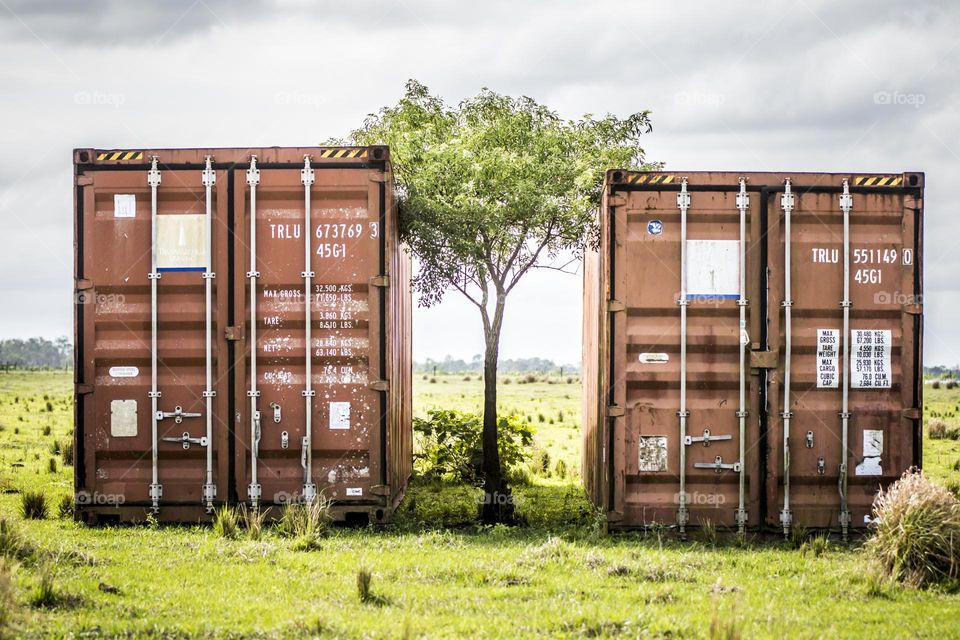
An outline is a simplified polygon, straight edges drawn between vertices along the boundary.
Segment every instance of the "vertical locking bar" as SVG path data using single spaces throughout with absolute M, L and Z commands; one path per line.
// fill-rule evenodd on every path
M 311 268 L 312 255 L 311 188 L 315 180 L 315 174 L 311 166 L 309 155 L 304 155 L 304 168 L 301 171 L 301 181 L 304 186 L 305 223 L 304 228 L 304 271 L 302 275 L 304 279 L 305 325 L 305 387 L 303 394 L 305 401 L 305 433 L 302 440 L 304 477 L 303 500 L 308 503 L 312 503 L 316 495 L 316 487 L 312 477 L 312 417 L 314 392 L 312 384 L 312 278 L 314 274 Z
M 257 270 L 257 238 L 256 229 L 257 207 L 257 186 L 260 180 L 260 173 L 257 167 L 257 157 L 252 154 L 249 168 L 246 173 L 246 180 L 250 190 L 249 229 L 250 254 L 249 259 L 250 269 L 246 274 L 249 280 L 250 332 L 250 387 L 248 394 L 250 400 L 251 458 L 251 479 L 248 492 L 252 510 L 258 509 L 261 496 L 261 487 L 258 481 L 258 450 L 260 438 L 260 421 L 261 415 L 258 409 L 258 398 L 260 394 L 257 387 L 257 286 L 259 274 Z
M 216 181 L 216 175 L 212 167 L 212 156 L 206 156 L 206 166 L 202 173 L 202 183 L 205 188 L 206 226 L 206 246 L 205 269 L 202 275 L 205 285 L 205 355 L 206 383 L 203 395 L 206 405 L 206 473 L 203 488 L 203 498 L 206 510 L 211 513 L 213 509 L 213 500 L 216 495 L 216 487 L 213 482 L 213 399 L 215 395 L 213 388 L 212 355 L 212 282 L 215 277 L 212 267 L 212 235 L 213 231 L 212 188 Z
M 853 198 L 849 191 L 849 181 L 843 179 L 843 192 L 840 197 L 840 207 L 843 213 L 843 299 L 841 303 L 843 316 L 842 345 L 843 350 L 842 395 L 841 421 L 842 425 L 841 461 L 839 467 L 839 489 L 841 504 L 839 518 L 843 540 L 847 540 L 851 517 L 848 506 L 848 467 L 849 425 L 850 413 L 849 409 L 850 343 L 849 339 L 850 331 L 849 323 L 851 302 L 850 297 L 850 215 L 853 205 Z
M 785 538 L 789 536 L 792 517 L 790 506 L 790 428 L 792 414 L 791 409 L 791 370 L 792 348 L 792 290 L 791 221 L 795 200 L 791 190 L 791 181 L 788 177 L 785 181 L 784 192 L 781 198 L 781 205 L 784 215 L 784 298 L 783 302 L 784 312 L 784 327 L 785 343 L 783 409 L 781 415 L 783 431 L 783 455 L 784 497 L 783 508 L 780 514 L 780 520 Z
M 740 189 L 736 201 L 740 216 L 739 225 L 739 283 L 740 293 L 737 303 L 739 310 L 739 397 L 738 410 L 736 414 L 739 424 L 739 477 L 738 508 L 736 514 L 736 519 L 739 534 L 744 534 L 747 517 L 745 507 L 745 478 L 746 467 L 744 463 L 745 453 L 746 419 L 747 414 L 746 403 L 746 350 L 748 345 L 746 339 L 746 310 L 748 303 L 745 295 L 746 283 L 746 213 L 749 206 L 749 198 L 746 188 L 746 179 L 742 176 L 739 180 Z
M 151 502 L 151 512 L 159 513 L 159 501 L 162 496 L 162 486 L 159 482 L 158 473 L 158 425 L 157 421 L 158 399 L 161 395 L 158 390 L 157 365 L 158 342 L 157 337 L 158 321 L 157 317 L 158 295 L 158 281 L 160 277 L 157 267 L 157 193 L 161 180 L 157 156 L 152 156 L 150 169 L 146 178 L 151 190 L 151 270 L 148 276 L 151 287 L 151 387 L 149 394 L 151 404 L 151 483 L 149 487 L 149 495 Z
M 684 444 L 687 434 L 686 380 L 687 358 L 687 308 L 688 304 L 687 293 L 686 252 L 687 214 L 692 199 L 687 190 L 687 177 L 681 180 L 681 190 L 677 197 L 677 205 L 680 210 L 681 219 L 680 234 L 680 297 L 677 303 L 680 308 L 680 405 L 677 414 L 679 418 L 679 484 L 677 520 L 678 532 L 681 537 L 685 537 L 685 527 L 689 519 L 686 490 L 686 448 Z

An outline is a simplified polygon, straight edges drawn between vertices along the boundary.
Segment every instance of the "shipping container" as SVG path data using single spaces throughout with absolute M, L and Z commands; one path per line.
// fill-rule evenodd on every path
M 410 258 L 399 242 L 389 154 L 385 147 L 306 147 L 242 149 L 75 150 L 75 468 L 76 518 L 87 522 L 144 520 L 149 514 L 166 521 L 203 521 L 222 503 L 264 508 L 329 498 L 335 518 L 388 521 L 411 474 L 411 333 Z
M 691 172 L 635 172 L 614 170 L 607 172 L 599 218 L 600 248 L 586 256 L 584 274 L 584 353 L 583 477 L 588 494 L 614 529 L 663 525 L 685 530 L 706 523 L 739 529 L 773 529 L 787 534 L 792 526 L 847 531 L 868 525 L 875 493 L 921 462 L 922 348 L 922 173 L 870 174 Z

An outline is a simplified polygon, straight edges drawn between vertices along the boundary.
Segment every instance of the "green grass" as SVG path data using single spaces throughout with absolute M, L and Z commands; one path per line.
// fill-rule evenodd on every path
M 669 533 L 604 536 L 576 481 L 536 478 L 533 486 L 516 488 L 518 511 L 530 523 L 526 528 L 479 527 L 470 522 L 478 497 L 472 488 L 414 484 L 391 529 L 335 529 L 311 551 L 298 550 L 297 541 L 266 527 L 257 540 L 220 538 L 211 527 L 112 527 L 92 529 L 65 519 L 22 520 L 18 493 L 0 493 L 0 516 L 11 520 L 37 550 L 11 573 L 15 600 L 5 634 L 10 637 L 74 636 L 283 638 L 318 637 L 598 637 L 705 638 L 719 631 L 747 638 L 957 637 L 960 596 L 878 584 L 866 575 L 862 551 L 826 544 L 817 555 L 774 543 L 739 546 L 719 533 L 716 550 L 700 542 L 677 543 Z M 69 374 L 0 373 L 0 469 L 8 491 L 43 490 L 52 506 L 70 490 L 72 467 L 60 465 L 54 474 L 46 466 L 52 439 L 67 440 L 71 423 Z M 564 423 L 540 424 L 539 443 L 579 468 L 579 384 L 519 384 L 502 386 L 501 406 L 522 413 L 553 415 L 565 408 Z M 459 377 L 416 382 L 416 411 L 421 414 L 433 405 L 467 409 L 478 406 L 480 383 Z M 56 595 L 49 606 L 30 606 L 45 574 Z M 370 593 L 361 598 L 358 578 L 369 571 Z M 937 467 L 944 481 L 960 476 L 945 463 Z M 423 521 L 453 528 L 424 531 Z M 50 396 L 54 411 L 46 412 L 44 394 Z M 45 424 L 51 425 L 51 437 L 41 435 Z

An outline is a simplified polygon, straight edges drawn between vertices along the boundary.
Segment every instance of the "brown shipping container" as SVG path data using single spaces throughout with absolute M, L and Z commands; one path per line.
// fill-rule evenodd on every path
M 332 501 L 335 518 L 388 521 L 411 474 L 411 336 L 410 259 L 398 241 L 391 168 L 386 147 L 306 147 L 242 149 L 75 150 L 75 481 L 77 518 L 89 522 L 108 520 L 139 521 L 153 513 L 163 521 L 205 520 L 217 504 L 242 502 L 267 507 L 324 496 Z
M 922 173 L 872 174 L 690 172 L 633 172 L 613 170 L 607 173 L 600 217 L 600 250 L 587 256 L 584 272 L 584 357 L 583 477 L 590 498 L 606 513 L 611 527 L 675 526 L 680 532 L 708 521 L 722 526 L 787 530 L 792 526 L 847 530 L 868 524 L 875 493 L 921 462 L 922 348 Z

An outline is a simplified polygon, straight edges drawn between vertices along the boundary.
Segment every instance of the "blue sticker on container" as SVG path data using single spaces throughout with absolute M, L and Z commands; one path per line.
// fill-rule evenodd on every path
M 648 234 L 653 235 L 661 235 L 663 230 L 663 224 L 661 220 L 655 219 L 648 222 L 647 228 Z

